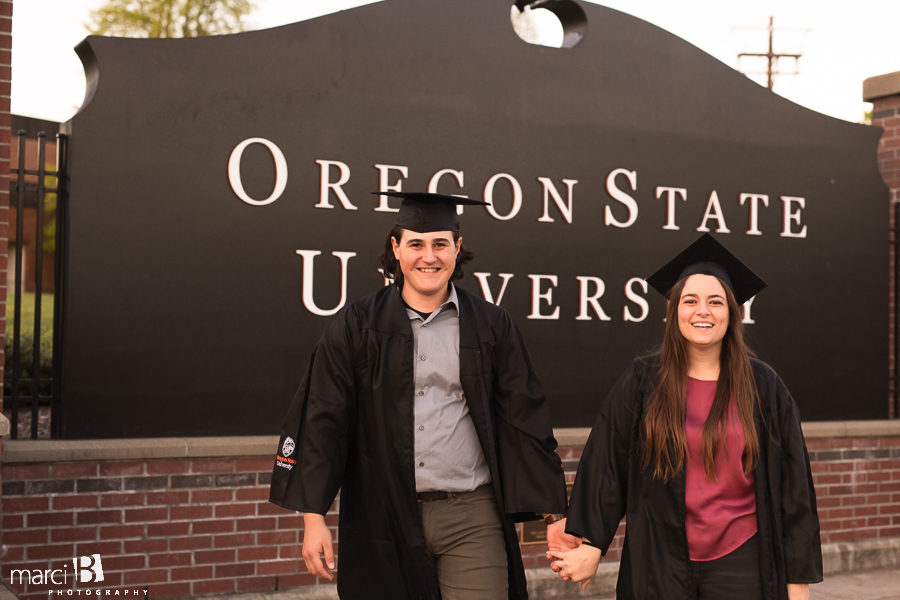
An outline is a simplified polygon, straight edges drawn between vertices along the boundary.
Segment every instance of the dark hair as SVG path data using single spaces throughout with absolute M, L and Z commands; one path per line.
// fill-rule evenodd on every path
M 387 236 L 383 250 L 379 257 L 379 260 L 383 270 L 384 276 L 393 280 L 393 283 L 402 289 L 403 285 L 403 276 L 398 262 L 394 255 L 391 239 L 396 239 L 399 245 L 404 229 L 396 225 Z M 455 268 L 451 276 L 450 281 L 455 281 L 462 278 L 464 274 L 462 266 L 474 258 L 474 254 L 461 244 L 460 250 L 457 256 Z M 454 244 L 460 237 L 459 232 L 453 232 L 453 238 Z
M 643 471 L 651 467 L 653 476 L 666 483 L 682 469 L 687 451 L 685 427 L 686 407 L 685 393 L 688 367 L 687 342 L 680 330 L 678 322 L 678 308 L 686 278 L 678 282 L 669 292 L 664 337 L 660 351 L 660 365 L 655 389 L 643 421 L 644 440 L 641 467 Z M 743 459 L 744 473 L 749 476 L 759 461 L 759 442 L 754 425 L 753 412 L 759 401 L 758 392 L 749 358 L 752 354 L 744 342 L 742 318 L 742 311 L 729 287 L 724 284 L 729 312 L 729 324 L 721 345 L 719 376 L 714 399 L 702 431 L 704 468 L 709 481 L 715 480 L 715 459 L 720 441 L 724 441 L 730 404 L 734 401 L 746 441 Z

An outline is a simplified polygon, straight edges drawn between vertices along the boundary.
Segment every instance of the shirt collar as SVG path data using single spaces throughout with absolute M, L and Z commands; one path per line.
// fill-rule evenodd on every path
M 427 319 L 423 319 L 422 315 L 407 305 L 405 307 L 408 315 L 411 320 L 415 320 L 418 319 L 424 322 L 430 320 L 440 313 L 444 311 L 447 306 L 452 304 L 458 315 L 459 313 L 459 305 L 458 296 L 454 285 L 450 282 L 449 287 L 449 294 L 447 299 L 434 311 L 430 314 Z

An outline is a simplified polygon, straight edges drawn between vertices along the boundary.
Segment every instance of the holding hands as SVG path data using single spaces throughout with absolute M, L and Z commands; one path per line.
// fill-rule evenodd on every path
M 595 576 L 602 556 L 601 549 L 583 543 L 576 548 L 566 551 L 548 551 L 548 557 L 552 560 L 551 569 L 564 579 L 581 583 L 581 589 L 584 590 Z
M 563 518 L 548 524 L 546 528 L 546 537 L 549 551 L 567 551 L 576 548 L 581 542 L 581 538 L 574 536 L 565 533 L 566 518 Z
M 552 523 L 547 526 L 547 535 L 548 547 L 547 558 L 551 560 L 551 569 L 566 581 L 571 580 L 580 583 L 583 591 L 595 576 L 602 554 L 598 548 L 582 543 L 582 539 L 565 533 L 565 518 Z

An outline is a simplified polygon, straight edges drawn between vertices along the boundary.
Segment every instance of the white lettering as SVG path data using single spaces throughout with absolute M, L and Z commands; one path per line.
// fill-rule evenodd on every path
M 383 268 L 379 267 L 377 270 L 382 276 L 384 280 L 384 288 L 392 283 L 393 283 L 393 279 L 385 274 L 385 272 Z
M 314 302 L 313 286 L 314 280 L 313 273 L 315 257 L 322 253 L 318 250 L 303 250 L 299 249 L 295 252 L 301 256 L 302 262 L 302 301 L 307 310 L 318 316 L 329 316 L 334 314 L 343 307 L 346 301 L 347 283 L 347 264 L 350 258 L 356 256 L 356 252 L 333 251 L 332 255 L 338 258 L 341 264 L 341 294 L 339 303 L 333 309 L 321 309 Z
M 560 213 L 567 223 L 571 224 L 573 216 L 573 186 L 577 184 L 577 180 L 567 179 L 562 180 L 567 189 L 567 202 L 563 201 L 561 196 L 551 179 L 544 177 L 538 177 L 537 180 L 542 184 L 543 192 L 543 215 L 537 219 L 540 222 L 554 222 L 553 218 L 549 216 L 549 200 L 551 196 Z
M 794 231 L 792 225 L 801 225 L 801 210 L 805 208 L 805 197 L 780 196 L 783 203 L 783 225 L 780 237 L 807 238 L 807 226 L 803 225 L 801 231 Z M 792 206 L 799 205 L 796 209 Z
M 746 200 L 750 199 L 749 210 L 749 227 L 745 235 L 763 235 L 758 226 L 758 204 L 761 199 L 764 206 L 768 208 L 769 200 L 768 195 L 761 194 L 741 193 L 739 197 L 739 203 L 743 206 Z
M 477 272 L 472 274 L 478 280 L 481 290 L 483 298 L 488 302 L 500 306 L 504 294 L 509 280 L 515 276 L 511 273 L 497 273 L 501 279 L 501 286 L 496 301 L 494 298 L 489 286 L 488 279 L 491 275 L 490 273 L 482 272 Z
M 755 296 L 748 300 L 742 305 L 743 311 L 742 324 L 755 324 L 755 320 L 752 319 L 751 313 L 752 305 L 755 299 Z
M 27 582 L 31 582 L 32 580 L 30 571 L 25 569 L 12 569 L 10 572 L 10 582 L 15 584 L 15 578 L 18 573 L 19 578 L 18 585 L 24 585 L 24 581 L 27 577 Z
M 352 204 L 342 188 L 342 186 L 348 182 L 350 177 L 350 167 L 344 163 L 339 161 L 321 160 L 314 161 L 320 165 L 320 188 L 319 201 L 314 208 L 335 208 L 329 202 L 329 192 L 333 192 L 345 210 L 358 210 L 358 208 Z M 331 183 L 329 175 L 331 167 L 336 167 L 340 173 L 339 180 Z
M 235 147 L 230 156 L 228 163 L 228 175 L 229 183 L 235 195 L 245 203 L 256 206 L 261 206 L 273 203 L 281 196 L 286 187 L 288 172 L 287 163 L 283 154 L 276 144 L 266 139 L 257 137 L 244 140 Z M 271 152 L 275 167 L 275 183 L 273 191 L 268 197 L 262 200 L 255 200 L 248 195 L 243 187 L 240 170 L 242 156 L 245 149 L 250 145 L 256 143 L 262 144 Z
M 541 300 L 545 301 L 552 307 L 552 295 L 553 287 L 557 286 L 558 279 L 556 275 L 534 275 L 530 274 L 529 277 L 532 281 L 532 312 L 526 317 L 529 319 L 540 319 L 559 320 L 560 306 L 556 306 L 554 312 L 550 314 L 541 314 L 539 305 Z M 542 279 L 550 282 L 553 285 L 544 292 L 540 292 L 541 283 Z
M 680 195 L 681 201 L 686 201 L 687 192 L 686 188 L 677 188 L 673 187 L 657 186 L 656 191 L 656 198 L 659 199 L 664 192 L 666 195 L 667 208 L 666 213 L 667 217 L 666 224 L 661 228 L 664 230 L 677 230 L 681 229 L 675 223 L 675 205 L 676 195 Z
M 430 180 L 428 186 L 427 191 L 430 193 L 439 193 L 437 190 L 440 179 L 445 175 L 452 175 L 461 189 L 464 185 L 464 173 L 461 171 L 450 169 L 444 169 L 435 173 Z M 457 214 L 459 215 L 463 214 L 463 205 L 457 205 Z M 460 197 L 469 197 L 459 194 L 451 194 Z
M 579 313 L 574 320 L 592 320 L 592 317 L 588 315 L 588 305 L 590 304 L 594 312 L 602 322 L 612 320 L 603 310 L 599 304 L 598 299 L 605 293 L 605 284 L 601 278 L 588 276 L 575 276 L 579 283 L 579 290 L 580 308 Z M 588 291 L 589 284 L 593 284 L 595 292 L 589 296 Z
M 619 175 L 625 175 L 630 185 L 632 191 L 637 191 L 637 173 L 623 168 L 618 168 L 610 172 L 606 180 L 606 186 L 608 194 L 614 199 L 618 201 L 628 209 L 629 217 L 624 221 L 620 221 L 615 218 L 610 207 L 608 205 L 604 207 L 605 225 L 611 225 L 621 228 L 626 228 L 632 225 L 638 217 L 638 206 L 633 197 L 622 191 L 616 185 L 615 179 Z
M 702 232 L 709 232 L 710 230 L 706 225 L 710 218 L 717 220 L 718 225 L 716 233 L 731 233 L 726 225 L 717 193 L 714 189 L 710 195 L 705 213 L 701 224 L 696 230 Z
M 511 175 L 504 173 L 499 173 L 491 177 L 485 185 L 483 194 L 484 200 L 489 204 L 485 207 L 489 214 L 498 220 L 505 221 L 514 218 L 518 213 L 521 207 L 522 201 L 522 192 L 521 187 L 517 180 Z M 509 183 L 513 194 L 512 201 L 512 205 L 509 212 L 506 216 L 501 216 L 496 210 L 493 205 L 493 190 L 496 182 L 501 179 L 506 179 Z
M 92 555 L 80 556 L 73 560 L 74 571 L 78 582 L 82 583 L 95 582 L 103 582 L 104 576 L 100 554 L 94 554 Z
M 373 166 L 379 171 L 379 191 L 401 191 L 402 185 L 402 179 L 398 179 L 395 184 L 389 184 L 388 179 L 391 171 L 395 171 L 399 172 L 403 179 L 408 178 L 408 167 L 403 166 L 377 164 Z M 373 210 L 377 212 L 398 212 L 399 208 L 391 208 L 388 204 L 389 197 L 383 194 L 379 194 L 379 205 Z
M 649 305 L 646 298 L 635 292 L 634 285 L 637 284 L 643 291 L 645 295 L 648 290 L 648 284 L 643 278 L 631 278 L 626 282 L 625 289 L 625 294 L 627 299 L 636 304 L 641 308 L 641 312 L 639 316 L 635 317 L 631 312 L 628 306 L 623 307 L 623 320 L 626 322 L 640 322 L 646 319 L 649 313 Z

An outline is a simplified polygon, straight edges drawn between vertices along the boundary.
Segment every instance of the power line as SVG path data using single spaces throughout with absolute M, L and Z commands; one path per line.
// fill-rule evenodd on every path
M 774 18 L 770 15 L 768 29 L 768 51 L 764 53 L 759 53 L 743 52 L 738 54 L 738 60 L 740 66 L 740 59 L 744 57 L 765 58 L 767 62 L 767 67 L 765 73 L 767 77 L 767 89 L 773 89 L 773 80 L 775 75 L 788 74 L 799 74 L 799 59 L 803 54 L 775 53 L 773 49 L 774 27 Z M 785 58 L 794 59 L 795 70 L 792 73 L 788 72 L 777 71 L 778 59 Z M 762 74 L 759 72 L 747 72 L 742 70 L 741 72 L 745 74 Z

